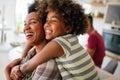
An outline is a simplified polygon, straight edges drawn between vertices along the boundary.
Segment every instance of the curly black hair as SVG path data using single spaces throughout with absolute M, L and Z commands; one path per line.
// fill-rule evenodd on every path
M 36 11 L 37 2 L 35 0 L 33 3 L 28 6 L 28 14 L 32 12 L 36 12 L 37 10 Z
M 39 14 L 38 12 L 40 20 L 42 21 L 42 25 L 44 25 L 46 21 L 47 11 L 46 13 L 47 5 L 46 4 L 48 3 L 44 2 L 44 0 L 43 1 L 42 3 L 39 3 L 40 0 L 35 0 L 33 3 L 28 6 L 28 14 L 32 12 L 37 12 L 38 10 L 38 4 L 39 6 Z
M 38 5 L 38 12 L 41 13 L 41 8 L 39 7 L 46 5 L 47 11 L 45 12 L 49 12 L 49 10 L 55 11 L 57 13 L 62 17 L 66 26 L 70 26 L 72 29 L 71 33 L 77 35 L 85 33 L 86 30 L 88 26 L 88 20 L 87 16 L 84 12 L 84 10 L 80 4 L 72 0 L 39 0 L 39 4 L 41 5 Z
M 47 11 L 46 13 L 48 5 L 47 0 L 38 0 L 36 1 L 37 3 L 37 7 L 36 8 L 40 18 L 42 19 L 43 24 L 45 24 L 47 15 Z

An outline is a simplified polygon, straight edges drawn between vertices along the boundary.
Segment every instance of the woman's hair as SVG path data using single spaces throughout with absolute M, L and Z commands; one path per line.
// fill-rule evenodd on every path
M 29 5 L 28 10 L 28 14 L 32 12 L 36 12 L 37 11 L 36 8 L 37 4 L 38 3 L 34 2 L 33 3 Z
M 51 10 L 59 14 L 63 19 L 66 26 L 70 26 L 72 29 L 71 33 L 74 34 L 78 35 L 81 34 L 85 33 L 86 30 L 88 25 L 88 19 L 84 12 L 84 10 L 81 5 L 76 2 L 74 2 L 71 0 L 43 0 L 40 2 L 45 3 L 38 6 L 41 7 L 43 5 L 47 5 L 47 11 L 45 12 L 49 12 L 49 10 Z M 39 14 L 40 12 L 40 8 L 38 8 Z
M 42 22 L 42 25 L 44 25 L 46 21 L 46 17 L 47 13 L 46 11 L 47 7 L 46 2 L 45 4 L 43 3 L 39 3 L 40 0 L 36 0 L 31 4 L 29 5 L 28 10 L 28 14 L 32 12 L 37 12 L 38 8 L 39 8 L 39 14 L 38 12 L 39 17 Z M 43 1 L 44 3 L 44 0 Z M 39 4 L 39 7 L 38 6 Z

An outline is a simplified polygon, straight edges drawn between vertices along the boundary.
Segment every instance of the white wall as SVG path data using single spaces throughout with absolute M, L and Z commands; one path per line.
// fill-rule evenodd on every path
M 16 0 L 0 0 L 0 10 L 2 10 L 4 4 L 5 8 L 5 15 L 4 13 L 5 16 L 5 20 L 8 28 L 9 27 L 15 27 L 15 12 L 16 4 Z M 1 16 L 0 14 L 0 18 L 3 16 Z M 0 23 L 1 23 L 1 19 L 0 19 Z
M 2 10 L 3 10 L 2 7 L 3 9 L 3 5 L 5 7 L 4 10 L 5 13 L 4 16 L 5 16 L 4 19 L 6 23 L 5 27 L 9 28 L 11 30 L 4 30 L 4 34 L 6 35 L 6 41 L 4 41 L 4 43 L 7 42 L 9 42 L 7 43 L 11 42 L 12 38 L 13 39 L 15 38 L 13 36 L 15 35 L 13 35 L 15 27 L 15 15 L 16 17 L 15 12 L 16 4 L 16 0 L 0 0 L 0 10 Z M 2 36 L 1 35 L 1 29 L 0 32 L 0 46 L 2 42 L 1 40 Z M 2 11 L 1 11 L 0 18 L 0 23 L 1 25 L 2 19 L 1 21 L 2 15 Z M 1 27 L 2 26 L 0 26 L 0 27 Z

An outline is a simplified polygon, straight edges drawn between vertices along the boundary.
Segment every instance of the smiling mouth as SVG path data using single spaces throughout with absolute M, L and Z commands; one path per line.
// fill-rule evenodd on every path
M 52 30 L 45 30 L 46 35 L 47 34 L 51 34 L 52 32 Z
M 33 33 L 32 32 L 24 34 L 26 35 L 26 39 L 28 39 L 32 37 L 33 35 Z

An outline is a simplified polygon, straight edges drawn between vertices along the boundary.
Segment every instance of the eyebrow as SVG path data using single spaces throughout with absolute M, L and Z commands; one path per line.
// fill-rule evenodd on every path
M 59 20 L 59 17 L 57 16 L 53 16 L 50 18 L 58 18 Z
M 35 20 L 40 20 L 37 18 L 32 18 L 28 21 Z M 23 21 L 26 22 L 26 20 Z
M 59 19 L 57 20 L 61 20 L 62 19 L 58 16 L 52 16 L 51 19 L 54 18 Z

